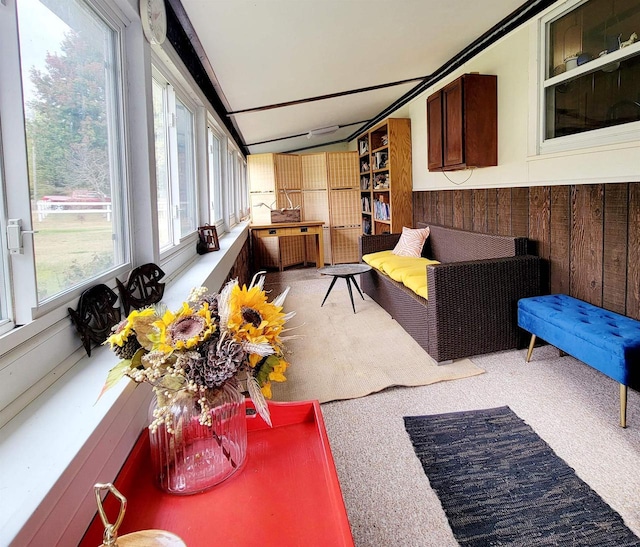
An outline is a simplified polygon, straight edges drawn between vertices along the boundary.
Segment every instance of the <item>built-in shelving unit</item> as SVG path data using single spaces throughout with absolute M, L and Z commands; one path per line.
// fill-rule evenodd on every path
M 403 226 L 412 226 L 411 130 L 410 119 L 388 118 L 357 138 L 357 143 L 359 158 L 360 192 L 362 223 L 362 232 L 364 235 L 401 232 Z

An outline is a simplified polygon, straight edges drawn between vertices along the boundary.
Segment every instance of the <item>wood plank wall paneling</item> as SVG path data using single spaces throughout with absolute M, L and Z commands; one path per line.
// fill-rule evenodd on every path
M 499 235 L 511 235 L 512 231 L 511 222 L 512 222 L 511 203 L 511 188 L 501 188 L 497 190 L 497 219 L 496 223 L 497 227 L 496 232 Z
M 570 253 L 571 294 L 576 297 L 598 306 L 602 305 L 603 214 L 602 215 L 603 185 L 578 185 L 573 187 L 571 192 L 572 206 L 571 249 Z
M 434 223 L 461 229 L 490 233 L 528 237 L 532 243 L 530 251 L 544 258 L 549 292 L 567 294 L 640 320 L 640 182 L 629 183 L 489 189 L 463 189 L 413 192 L 414 222 Z
M 430 193 L 428 192 L 413 192 L 413 226 L 416 226 L 418 221 L 419 221 L 428 217 L 425 213 L 426 205 L 429 199 Z
M 250 239 L 247 238 L 230 271 L 223 286 L 231 279 L 238 279 L 240 286 L 244 285 L 248 286 L 250 282 L 251 266 Z
M 453 219 L 452 226 L 459 229 L 463 229 L 464 225 L 464 192 L 461 190 L 453 190 Z
M 437 211 L 438 197 L 439 197 L 438 193 L 434 193 L 432 196 L 433 199 L 430 201 L 429 206 L 429 217 L 431 221 L 437 223 Z
M 445 225 L 445 207 L 444 192 L 441 191 L 437 193 L 436 207 L 436 211 L 435 215 L 436 223 L 440 225 Z
M 453 220 L 453 193 L 449 191 L 443 191 L 444 208 L 444 212 L 443 225 L 451 226 Z
M 629 185 L 628 224 L 628 238 L 627 251 L 628 257 L 627 262 L 628 266 L 627 273 L 626 298 L 626 315 L 640 320 L 640 183 L 634 183 Z
M 510 235 L 522 237 L 528 237 L 528 232 L 529 228 L 528 224 L 529 198 L 529 188 L 511 188 L 511 224 L 512 232 Z
M 550 233 L 550 293 L 557 293 L 570 294 L 570 235 L 571 231 L 570 214 L 570 186 L 552 186 L 551 190 Z
M 550 252 L 550 196 L 551 192 L 549 187 L 531 187 L 529 193 L 529 236 L 534 243 L 530 247 L 529 251 L 546 260 L 543 262 L 542 275 L 543 286 L 549 286 L 550 272 L 549 266 Z
M 463 229 L 473 231 L 473 210 L 474 206 L 473 201 L 474 196 L 473 191 L 469 191 L 464 193 L 463 198 Z
M 529 232 L 528 236 L 536 242 L 534 249 L 536 255 L 548 260 L 550 256 L 550 237 L 549 233 L 550 223 L 550 187 L 531 187 L 529 194 Z
M 604 188 L 604 215 L 603 219 L 604 227 L 603 256 L 603 306 L 608 309 L 623 314 L 626 310 L 626 297 L 625 293 L 627 270 L 628 208 L 628 184 L 607 184 Z
M 472 215 L 473 219 L 472 230 L 478 232 L 483 233 L 487 233 L 487 189 L 482 189 L 480 190 L 473 190 L 473 210 Z
M 497 233 L 497 222 L 498 218 L 497 209 L 497 189 L 487 189 L 487 233 L 493 234 Z

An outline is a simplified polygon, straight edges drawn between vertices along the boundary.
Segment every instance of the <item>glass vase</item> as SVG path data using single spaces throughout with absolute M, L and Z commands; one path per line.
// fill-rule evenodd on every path
M 221 389 L 208 391 L 205 395 L 210 409 L 208 413 L 211 418 L 211 425 L 200 424 L 201 409 L 198 397 L 188 393 L 179 393 L 174 397 L 169 406 L 170 428 L 164 423 L 149 431 L 153 470 L 157 485 L 164 491 L 174 494 L 194 494 L 210 488 L 228 478 L 241 468 L 246 458 L 247 434 L 244 398 L 235 383 L 228 381 Z

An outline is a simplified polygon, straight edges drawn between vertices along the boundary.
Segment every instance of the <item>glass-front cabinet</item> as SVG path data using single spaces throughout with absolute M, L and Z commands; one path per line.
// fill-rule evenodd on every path
M 544 24 L 546 64 L 543 81 L 544 91 L 544 140 L 640 121 L 640 0 L 590 0 L 576 3 L 567 10 L 552 15 Z

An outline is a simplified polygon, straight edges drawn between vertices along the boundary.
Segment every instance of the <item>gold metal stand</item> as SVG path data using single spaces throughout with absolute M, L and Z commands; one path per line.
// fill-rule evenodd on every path
M 531 357 L 534 345 L 536 339 L 536 335 L 532 334 L 527 354 L 526 358 L 526 362 L 529 362 Z
M 620 425 L 623 429 L 627 427 L 626 422 L 627 400 L 628 388 L 625 384 L 620 384 Z

